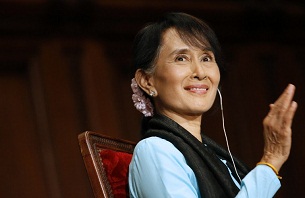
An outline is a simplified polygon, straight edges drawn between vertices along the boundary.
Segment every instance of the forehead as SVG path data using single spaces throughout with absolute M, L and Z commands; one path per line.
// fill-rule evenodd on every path
M 167 30 L 163 33 L 161 46 L 166 47 L 164 46 L 179 44 L 177 43 L 184 44 L 186 45 L 186 43 L 184 42 L 183 41 L 178 34 L 178 33 L 174 28 L 173 30 L 172 28 Z
M 177 48 L 187 48 L 198 49 L 206 51 L 206 50 L 211 51 L 210 45 L 209 44 L 207 45 L 205 39 L 204 41 L 200 40 L 198 40 L 195 36 L 183 34 L 183 36 L 175 29 L 174 28 L 170 28 L 163 33 L 161 45 L 161 50 L 167 49 L 168 50 L 174 50 Z
M 168 45 L 183 44 L 189 47 L 194 48 L 198 48 L 204 50 L 208 48 L 210 49 L 211 47 L 208 41 L 205 37 L 205 36 L 197 32 L 198 33 L 195 33 L 191 31 L 182 31 L 177 30 L 174 28 L 169 28 L 163 33 L 162 38 L 161 47 L 164 47 L 164 45 Z

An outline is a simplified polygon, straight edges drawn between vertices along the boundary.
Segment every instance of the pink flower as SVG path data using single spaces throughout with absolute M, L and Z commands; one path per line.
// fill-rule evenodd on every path
M 146 97 L 141 89 L 138 85 L 134 78 L 133 78 L 131 82 L 131 88 L 133 92 L 132 99 L 137 110 L 138 110 L 142 113 L 143 113 L 145 117 L 153 116 L 153 106 L 149 98 Z

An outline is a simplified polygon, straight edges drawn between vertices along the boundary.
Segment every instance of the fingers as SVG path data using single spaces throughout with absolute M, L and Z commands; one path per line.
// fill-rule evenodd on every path
M 275 115 L 278 117 L 284 117 L 286 114 L 288 110 L 289 113 L 290 111 L 295 108 L 289 109 L 291 108 L 291 104 L 294 108 L 296 104 L 292 105 L 292 101 L 294 94 L 295 90 L 295 86 L 291 84 L 290 83 L 281 95 L 275 102 L 275 103 L 270 105 L 270 110 L 268 114 L 269 117 L 271 117 Z
M 277 167 L 279 170 L 284 162 L 288 159 L 291 147 L 291 138 L 292 132 L 291 128 L 292 122 L 297 108 L 297 104 L 294 100 L 292 102 L 295 91 L 295 86 L 290 83 L 281 95 L 275 102 L 275 103 L 270 105 L 270 110 L 268 114 L 265 118 L 263 122 L 264 128 L 264 137 L 265 141 L 264 154 L 262 160 L 270 163 Z
M 293 118 L 295 114 L 297 107 L 297 103 L 294 101 L 293 101 L 290 106 L 286 112 L 286 113 L 283 118 L 282 128 L 286 128 L 288 127 L 290 128 L 292 124 Z
M 297 103 L 294 101 L 292 101 L 295 91 L 295 86 L 291 84 L 290 83 L 281 95 L 275 102 L 275 103 L 270 105 L 270 110 L 268 114 L 264 120 L 263 123 L 266 131 L 276 132 L 277 133 L 283 135 L 284 135 L 286 132 L 288 136 L 291 132 L 291 127 L 292 123 L 297 107 Z

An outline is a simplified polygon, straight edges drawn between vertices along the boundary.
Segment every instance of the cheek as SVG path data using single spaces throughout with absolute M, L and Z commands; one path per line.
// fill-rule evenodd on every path
M 169 69 L 165 70 L 165 69 L 162 71 L 157 73 L 154 81 L 155 85 L 156 88 L 161 89 L 165 89 L 165 87 L 169 87 L 173 88 L 181 85 L 186 75 L 186 72 L 178 69 Z
M 215 83 L 219 84 L 220 80 L 220 72 L 218 67 L 214 67 L 216 68 L 211 69 L 210 74 L 210 80 L 214 81 L 213 82 L 213 83 L 217 84 Z

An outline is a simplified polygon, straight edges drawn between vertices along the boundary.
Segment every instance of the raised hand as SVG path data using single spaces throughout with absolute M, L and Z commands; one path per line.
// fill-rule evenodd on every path
M 270 110 L 268 114 L 265 118 L 263 122 L 264 130 L 264 140 L 265 144 L 264 149 L 264 153 L 261 161 L 266 162 L 271 164 L 279 171 L 282 166 L 289 156 L 291 147 L 291 141 L 292 131 L 291 127 L 292 123 L 297 107 L 297 103 L 293 99 L 294 94 L 295 90 L 295 85 L 289 84 L 282 94 L 276 101 L 275 103 L 270 105 Z

